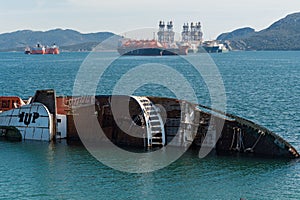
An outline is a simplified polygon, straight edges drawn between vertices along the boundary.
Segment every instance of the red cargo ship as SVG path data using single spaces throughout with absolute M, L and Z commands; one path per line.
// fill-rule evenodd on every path
M 60 53 L 59 48 L 59 47 L 54 44 L 50 47 L 41 45 L 42 44 L 37 44 L 36 46 L 31 48 L 27 47 L 25 50 L 25 54 L 58 54 Z

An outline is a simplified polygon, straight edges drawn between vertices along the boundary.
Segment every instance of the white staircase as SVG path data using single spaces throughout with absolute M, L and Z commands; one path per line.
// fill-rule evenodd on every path
M 165 146 L 166 142 L 165 132 L 164 128 L 164 124 L 162 118 L 160 114 L 160 109 L 156 106 L 146 97 L 134 96 L 130 96 L 133 98 L 138 102 L 142 110 L 143 114 L 144 115 L 147 129 L 147 147 L 151 148 L 154 147 L 160 147 Z

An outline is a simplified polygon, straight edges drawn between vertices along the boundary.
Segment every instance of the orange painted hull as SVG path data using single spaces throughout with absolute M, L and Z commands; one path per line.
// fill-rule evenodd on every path
M 31 50 L 31 52 L 29 53 L 34 54 L 45 54 L 45 50 Z
M 30 48 L 26 48 L 25 50 L 25 54 L 59 54 L 60 52 L 58 47 L 37 47 L 36 49 L 36 47 L 31 49 Z
M 48 48 L 45 50 L 45 54 L 59 54 L 59 49 L 57 48 Z

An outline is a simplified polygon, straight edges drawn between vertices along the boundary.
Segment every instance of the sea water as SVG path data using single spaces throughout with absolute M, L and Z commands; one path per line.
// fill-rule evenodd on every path
M 198 158 L 198 152 L 190 151 L 170 165 L 158 171 L 141 174 L 133 174 L 117 171 L 96 160 L 84 147 L 70 146 L 63 143 L 51 144 L 43 142 L 29 142 L 13 143 L 5 141 L 0 141 L 0 199 L 7 199 L 241 199 L 300 199 L 300 163 L 298 159 L 293 161 L 269 159 L 219 156 L 209 156 L 203 159 Z M 266 127 L 284 138 L 300 151 L 300 52 L 231 52 L 224 54 L 210 54 L 220 73 L 226 92 L 226 112 L 246 118 Z M 25 55 L 21 53 L 0 53 L 0 69 L 1 73 L 0 86 L 0 95 L 15 95 L 26 99 L 33 95 L 35 90 L 52 88 L 56 90 L 58 95 L 72 95 L 75 81 L 78 76 L 78 72 L 88 57 L 88 53 L 63 53 L 59 55 Z M 113 88 L 121 77 L 133 67 L 146 63 L 168 65 L 180 72 L 189 82 L 193 87 L 199 103 L 210 106 L 211 102 L 209 88 L 193 68 L 184 68 L 185 60 L 171 57 L 125 57 L 116 59 L 113 67 L 106 70 L 95 91 L 96 94 L 111 94 Z M 143 95 L 177 97 L 175 93 L 167 88 L 156 84 L 147 84 L 134 91 L 138 95 Z M 99 62 L 103 62 L 107 59 L 118 57 L 116 53 L 101 53 Z M 188 55 L 191 59 L 196 55 Z M 166 79 L 171 78 L 166 74 Z

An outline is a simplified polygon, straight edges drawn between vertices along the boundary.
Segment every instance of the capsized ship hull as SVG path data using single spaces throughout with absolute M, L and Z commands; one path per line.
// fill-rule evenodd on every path
M 163 148 L 167 145 L 182 148 L 208 148 L 219 154 L 238 154 L 260 156 L 292 158 L 299 158 L 299 154 L 293 146 L 277 135 L 265 128 L 245 119 L 217 111 L 204 106 L 192 104 L 186 101 L 168 98 L 139 96 L 108 96 L 56 97 L 55 90 L 42 90 L 37 92 L 26 105 L 0 113 L 0 133 L 3 138 L 18 138 L 22 140 L 39 140 L 54 141 L 60 139 L 66 139 L 69 144 L 76 142 L 82 143 L 82 139 L 97 143 L 110 141 L 117 145 L 149 149 L 153 150 Z M 102 127 L 104 135 L 99 135 L 98 129 L 92 129 L 91 121 L 97 122 L 96 127 Z M 117 113 L 113 112 L 111 105 L 117 105 Z M 122 109 L 127 107 L 130 112 Z M 130 135 L 123 130 L 130 131 Z M 116 126 L 121 123 L 122 127 Z

